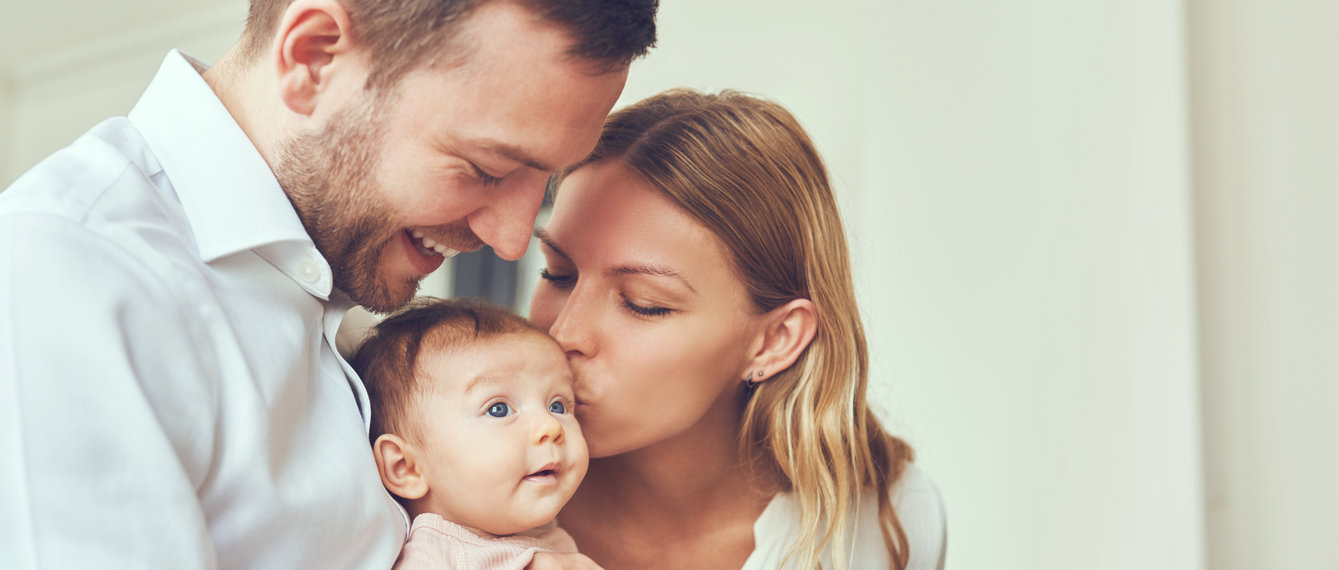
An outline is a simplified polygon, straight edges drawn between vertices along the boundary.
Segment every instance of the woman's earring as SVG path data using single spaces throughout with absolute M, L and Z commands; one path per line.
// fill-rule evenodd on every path
M 752 371 L 745 379 L 745 391 L 746 397 L 751 397 L 755 390 L 758 384 L 754 379 L 756 377 L 761 380 L 762 376 L 762 371 Z

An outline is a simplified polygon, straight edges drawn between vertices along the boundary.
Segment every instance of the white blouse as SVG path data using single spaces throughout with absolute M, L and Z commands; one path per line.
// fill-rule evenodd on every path
M 890 493 L 894 508 L 907 536 L 911 557 L 906 570 L 943 570 L 946 545 L 946 514 L 939 491 L 930 479 L 914 463 L 909 465 Z M 781 493 L 776 496 L 754 524 L 755 550 L 744 564 L 743 570 L 767 570 L 783 568 L 782 561 L 789 547 L 799 539 L 800 508 L 789 493 Z M 851 569 L 888 569 L 890 561 L 880 530 L 877 497 L 871 489 L 862 494 L 859 509 L 851 514 L 847 524 L 854 525 L 854 542 L 848 565 Z M 819 558 L 825 569 L 832 568 L 830 552 L 825 550 Z M 785 567 L 796 568 L 794 561 Z

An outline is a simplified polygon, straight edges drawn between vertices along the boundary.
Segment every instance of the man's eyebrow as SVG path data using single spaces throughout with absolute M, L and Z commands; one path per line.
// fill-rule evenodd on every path
M 536 170 L 547 173 L 557 172 L 558 167 L 545 164 L 522 149 L 514 145 L 490 139 L 478 139 L 471 142 L 470 144 L 486 153 L 497 155 L 512 161 L 517 162 Z
M 571 261 L 570 256 L 558 246 L 543 228 L 536 228 L 533 232 L 533 236 L 539 240 L 546 247 L 557 255 L 566 260 Z

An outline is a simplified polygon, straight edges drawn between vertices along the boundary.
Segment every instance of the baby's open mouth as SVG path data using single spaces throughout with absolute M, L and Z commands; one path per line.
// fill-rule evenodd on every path
M 556 463 L 550 463 L 535 471 L 526 476 L 525 479 L 540 482 L 555 481 L 561 467 Z

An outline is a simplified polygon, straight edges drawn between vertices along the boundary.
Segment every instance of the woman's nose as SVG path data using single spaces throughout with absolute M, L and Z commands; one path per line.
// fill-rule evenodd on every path
M 592 314 L 583 310 L 582 300 L 575 290 L 564 300 L 548 332 L 558 343 L 561 348 L 570 356 L 574 354 L 591 355 L 592 351 L 593 340 L 590 336 Z

